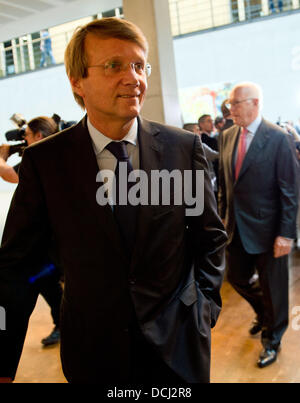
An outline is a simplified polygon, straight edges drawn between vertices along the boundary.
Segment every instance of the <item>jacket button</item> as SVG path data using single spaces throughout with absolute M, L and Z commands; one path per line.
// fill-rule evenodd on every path
M 130 278 L 129 281 L 130 285 L 135 285 L 136 283 L 136 279 L 134 278 Z

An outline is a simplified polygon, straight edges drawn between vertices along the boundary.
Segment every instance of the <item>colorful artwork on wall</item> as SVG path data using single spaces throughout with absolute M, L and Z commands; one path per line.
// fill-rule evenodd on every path
M 204 114 L 210 114 L 214 118 L 222 115 L 221 110 L 221 105 L 224 100 L 228 98 L 229 93 L 234 84 L 235 83 L 217 83 L 209 85 L 191 87 L 179 89 L 179 95 L 182 114 L 184 123 L 193 122 L 197 122 L 199 117 Z

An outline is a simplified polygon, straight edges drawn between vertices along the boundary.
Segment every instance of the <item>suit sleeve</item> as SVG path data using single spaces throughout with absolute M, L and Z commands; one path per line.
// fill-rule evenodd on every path
M 277 235 L 293 239 L 297 238 L 296 229 L 296 220 L 298 208 L 298 203 L 299 181 L 297 173 L 297 164 L 292 146 L 289 142 L 288 138 L 285 134 L 282 139 L 277 158 L 277 178 L 280 194 L 281 212 L 279 229 Z
M 219 153 L 208 146 L 204 143 L 202 145 L 205 153 L 206 159 L 209 161 L 214 161 L 219 158 Z
M 204 198 L 204 207 L 202 215 L 190 217 L 189 221 L 190 237 L 190 242 L 193 249 L 195 273 L 195 278 L 203 294 L 210 300 L 211 306 L 211 326 L 213 327 L 217 320 L 221 307 L 220 289 L 222 284 L 225 265 L 225 248 L 227 237 L 224 227 L 217 212 L 217 207 L 209 176 L 207 163 L 205 159 L 202 146 L 198 136 L 196 136 L 194 145 L 193 166 L 194 172 L 198 170 L 204 170 L 204 182 L 203 186 Z
M 28 280 L 31 275 L 36 273 L 39 269 L 41 261 L 46 252 L 48 233 L 48 223 L 42 189 L 38 176 L 30 157 L 30 153 L 26 150 L 24 154 L 19 173 L 20 181 L 12 200 L 5 225 L 0 252 L 0 306 L 5 310 L 5 329 L 0 331 L 0 377 L 10 377 L 14 379 L 25 339 L 29 318 L 36 302 L 37 296 L 36 290 L 30 285 Z

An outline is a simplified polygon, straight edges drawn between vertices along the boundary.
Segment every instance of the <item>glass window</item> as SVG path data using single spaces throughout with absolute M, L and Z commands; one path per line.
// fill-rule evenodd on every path
M 11 41 L 6 41 L 5 43 L 4 41 L 5 60 L 6 71 L 6 75 L 16 74 L 15 73 L 15 69 L 13 56 L 12 43 Z

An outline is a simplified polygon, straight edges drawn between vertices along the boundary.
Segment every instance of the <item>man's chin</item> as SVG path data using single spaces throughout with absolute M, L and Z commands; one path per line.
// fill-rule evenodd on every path
M 127 104 L 127 105 L 122 104 L 118 111 L 119 113 L 120 118 L 121 116 L 126 119 L 133 119 L 137 117 L 140 113 L 142 108 L 142 104 L 138 102 L 130 102 L 130 100 Z
M 128 108 L 124 113 L 124 117 L 126 117 L 130 119 L 133 119 L 137 117 L 140 113 L 141 108 L 139 107 L 131 107 L 133 108 Z

